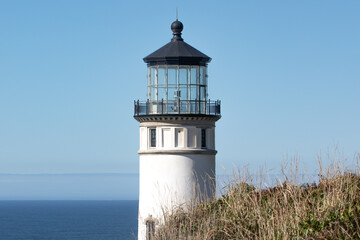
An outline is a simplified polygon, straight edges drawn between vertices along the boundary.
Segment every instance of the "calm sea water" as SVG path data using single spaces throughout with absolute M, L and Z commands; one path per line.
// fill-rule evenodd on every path
M 137 228 L 138 201 L 0 201 L 0 239 L 3 240 L 47 239 L 45 240 L 59 239 L 63 240 L 70 239 L 92 239 L 97 240 L 126 239 L 135 239 Z

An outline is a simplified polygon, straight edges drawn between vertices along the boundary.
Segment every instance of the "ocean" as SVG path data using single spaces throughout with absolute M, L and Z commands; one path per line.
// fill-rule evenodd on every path
M 136 239 L 137 227 L 138 201 L 127 200 L 123 201 L 0 201 L 0 240 L 28 240 L 32 239 L 41 240 L 61 240 L 83 239 L 92 240 L 119 240 Z

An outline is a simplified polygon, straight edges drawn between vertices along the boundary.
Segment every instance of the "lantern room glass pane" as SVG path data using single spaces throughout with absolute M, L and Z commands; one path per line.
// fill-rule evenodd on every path
M 157 83 L 157 69 L 158 68 L 154 67 L 151 69 L 151 85 L 156 85 Z
M 158 85 L 165 85 L 166 81 L 165 77 L 166 75 L 165 73 L 166 69 L 164 68 L 160 68 L 159 66 L 158 71 Z
M 186 68 L 180 68 L 179 71 L 179 84 L 182 85 L 186 85 L 188 84 L 187 79 L 188 75 L 187 70 Z
M 168 100 L 176 100 L 177 98 L 176 99 L 177 95 L 177 87 L 175 86 L 169 86 L 168 89 Z
M 206 101 L 206 88 L 202 86 L 200 88 L 200 100 L 202 101 Z
M 158 99 L 159 101 L 166 100 L 166 88 L 162 86 L 159 86 L 158 89 Z
M 201 67 L 200 70 L 200 77 L 199 81 L 200 80 L 199 84 L 201 85 L 205 85 L 206 84 L 205 77 L 206 73 L 206 69 L 205 67 Z
M 197 82 L 198 77 L 199 67 L 191 67 L 190 80 L 190 84 L 194 85 L 197 84 L 198 80 Z
M 151 95 L 150 100 L 156 101 L 157 100 L 156 97 L 156 91 L 157 93 L 156 88 L 157 87 L 151 87 Z
M 179 88 L 180 94 L 180 100 L 188 100 L 188 89 L 185 85 L 185 87 L 181 87 Z
M 195 86 L 191 86 L 190 91 L 190 100 L 194 100 L 198 99 L 197 96 L 197 87 Z
M 168 71 L 168 85 L 176 85 L 177 83 L 177 69 L 171 68 L 169 68 Z
M 151 68 L 148 68 L 147 74 L 148 86 L 152 85 L 151 84 Z
M 208 77 L 207 71 L 207 68 L 205 68 L 204 71 L 205 76 L 204 81 L 204 85 L 208 86 L 207 85 Z

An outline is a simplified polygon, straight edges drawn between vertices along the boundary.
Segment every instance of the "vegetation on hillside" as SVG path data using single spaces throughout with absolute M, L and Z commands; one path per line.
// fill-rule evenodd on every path
M 280 181 L 273 187 L 267 187 L 261 174 L 253 175 L 241 172 L 237 176 L 228 186 L 225 194 L 217 200 L 180 207 L 167 214 L 164 219 L 164 224 L 157 229 L 155 239 L 241 239 L 360 239 L 360 178 L 358 164 L 350 170 L 342 166 L 343 161 L 336 161 L 324 170 L 320 165 L 317 183 L 299 184 L 298 179 L 297 164 L 292 165 L 290 172 L 290 177 L 286 175 L 289 171 L 283 171 L 285 181 Z M 253 184 L 255 178 L 259 184 Z

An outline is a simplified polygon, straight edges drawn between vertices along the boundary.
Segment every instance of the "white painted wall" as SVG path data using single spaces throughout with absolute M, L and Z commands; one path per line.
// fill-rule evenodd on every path
M 145 150 L 148 148 L 147 144 L 148 146 L 147 136 L 148 132 L 147 134 L 148 128 L 146 127 L 140 127 L 140 150 Z
M 193 200 L 197 193 L 209 196 L 214 196 L 215 192 L 215 154 L 140 154 L 140 180 L 139 211 L 138 240 L 145 239 L 146 228 L 144 220 L 151 215 L 156 218 L 161 222 L 164 210 L 171 209 L 174 205 L 178 206 L 183 203 Z
M 215 123 L 212 121 L 174 121 L 164 122 L 142 122 L 140 125 L 140 148 L 139 152 L 140 162 L 139 212 L 138 231 L 138 240 L 146 240 L 146 229 L 145 220 L 151 218 L 157 220 L 157 223 L 161 223 L 164 211 L 170 210 L 175 206 L 180 206 L 193 200 L 200 195 L 202 198 L 215 196 L 215 186 L 216 188 L 215 175 Z M 156 147 L 151 147 L 151 138 L 150 129 L 156 129 Z M 201 147 L 201 129 L 206 129 L 206 148 Z

